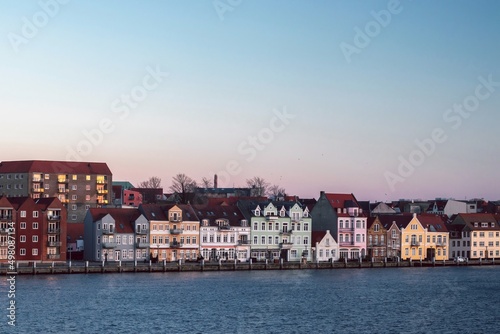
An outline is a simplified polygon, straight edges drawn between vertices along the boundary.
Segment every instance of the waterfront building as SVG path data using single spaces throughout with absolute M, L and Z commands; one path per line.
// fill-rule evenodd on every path
M 477 214 L 458 214 L 452 222 L 452 225 L 462 227 L 460 234 L 455 234 L 452 243 L 455 242 L 455 246 L 452 247 L 452 258 L 454 254 L 459 257 L 459 251 L 463 253 L 465 247 L 466 257 L 472 259 L 491 259 L 500 257 L 500 227 L 497 218 L 491 214 L 475 213 Z
M 321 191 L 320 196 L 312 211 L 313 231 L 324 231 L 329 230 L 336 239 L 339 245 L 340 257 L 344 259 L 357 259 L 366 257 L 366 244 L 367 218 L 358 202 L 353 194 L 345 194 L 327 193 Z
M 416 260 L 427 259 L 426 246 L 425 247 L 426 235 L 426 230 L 417 218 L 417 214 L 414 213 L 409 221 L 404 225 L 400 227 L 401 233 L 401 260 L 408 260 L 410 259 L 416 261 Z
M 189 261 L 193 261 L 197 259 L 200 253 L 199 244 L 199 230 L 200 222 L 191 205 L 187 204 L 173 204 L 167 205 L 143 204 L 139 208 L 149 222 L 151 243 L 150 247 L 153 259 L 160 261 L 176 261 L 180 260 Z
M 140 261 L 149 260 L 149 221 L 136 209 L 112 208 L 91 208 L 87 213 L 84 223 L 84 256 L 85 260 L 94 261 Z
M 322 261 L 337 261 L 339 258 L 339 247 L 333 236 L 331 235 L 329 230 L 325 231 L 313 231 L 311 234 L 312 241 L 313 259 L 315 262 Z
M 66 206 L 68 217 L 68 222 L 83 222 L 87 209 L 105 206 L 111 202 L 111 190 L 112 174 L 106 163 L 94 162 L 51 161 L 35 160 L 28 161 L 4 161 L 0 163 L 0 194 L 12 197 L 28 196 L 34 199 L 52 197 L 56 197 Z
M 426 231 L 425 242 L 426 251 L 428 260 L 432 260 L 433 258 L 437 261 L 448 260 L 449 258 L 449 232 L 446 227 L 445 221 L 443 220 L 442 216 L 432 215 L 419 215 L 418 219 Z
M 196 213 L 201 222 L 200 227 L 200 250 L 201 254 L 206 261 L 211 261 L 220 259 L 225 260 L 232 261 L 236 259 L 240 262 L 247 262 L 250 258 L 250 242 L 251 234 L 249 222 L 246 220 L 237 206 L 224 203 L 221 205 L 195 206 Z
M 388 231 L 385 224 L 383 224 L 379 217 L 369 217 L 367 220 L 367 235 L 368 239 L 367 246 L 367 253 L 370 258 L 375 261 L 379 261 L 383 260 L 388 257 L 387 250 L 387 241 Z
M 65 207 L 57 198 L 53 197 L 34 199 L 30 197 L 15 197 L 9 198 L 2 196 L 0 199 L 0 261 L 7 261 L 9 235 L 13 235 L 15 239 L 15 258 L 17 262 L 41 262 L 66 261 L 66 232 L 67 227 L 66 222 L 67 216 Z M 14 234 L 9 234 L 9 228 L 13 225 L 14 229 Z
M 251 232 L 251 257 L 255 260 L 262 261 L 266 259 L 270 260 L 299 261 L 301 260 L 310 261 L 312 258 L 310 250 L 311 244 L 312 220 L 309 214 L 309 209 L 304 205 L 298 202 L 278 201 L 266 201 L 240 200 L 237 204 L 246 220 L 250 222 Z

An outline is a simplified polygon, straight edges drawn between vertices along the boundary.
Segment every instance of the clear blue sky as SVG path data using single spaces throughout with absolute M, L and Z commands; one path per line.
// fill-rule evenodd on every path
M 302 197 L 318 197 L 320 191 L 354 193 L 358 199 L 382 200 L 439 197 L 499 199 L 499 133 L 500 79 L 499 60 L 500 2 L 496 1 L 350 1 L 209 1 L 60 1 L 53 0 L 27 1 L 0 1 L 0 103 L 2 111 L 1 148 L 0 160 L 37 159 L 65 159 L 76 155 L 84 161 L 107 161 L 117 180 L 142 181 L 153 175 L 161 177 L 167 189 L 173 175 L 182 172 L 197 180 L 219 174 L 220 186 L 245 186 L 245 180 L 257 175 Z M 434 141 L 423 158 L 415 141 L 430 138 L 434 129 L 442 129 L 440 142 Z M 467 115 L 447 109 L 469 102 Z M 138 98 L 128 110 L 122 96 L 133 94 Z M 400 169 L 402 159 L 415 161 L 411 171 Z M 156 81 L 148 74 L 152 71 L 169 73 Z M 294 115 L 284 122 L 275 117 L 277 112 Z M 84 132 L 92 132 L 94 144 L 89 142 Z M 494 84 L 483 88 L 481 78 Z M 101 122 L 107 133 L 97 134 Z

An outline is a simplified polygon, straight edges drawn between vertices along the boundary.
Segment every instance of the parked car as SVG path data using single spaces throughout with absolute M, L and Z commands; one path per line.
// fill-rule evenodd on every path
M 454 261 L 455 262 L 461 263 L 462 262 L 466 262 L 466 259 L 463 257 L 459 256 L 455 258 Z

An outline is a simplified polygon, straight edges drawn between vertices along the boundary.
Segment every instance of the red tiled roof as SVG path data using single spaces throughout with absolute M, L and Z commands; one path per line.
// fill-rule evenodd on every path
M 329 202 L 332 207 L 336 209 L 339 208 L 344 208 L 347 206 L 344 206 L 350 202 L 353 204 L 357 207 L 359 207 L 359 205 L 354 195 L 352 194 L 343 194 L 325 193 L 325 195 Z
M 85 162 L 63 161 L 28 160 L 24 161 L 4 161 L 0 163 L 0 173 L 29 173 L 33 172 L 54 173 L 83 174 L 93 174 L 112 175 L 112 174 L 106 163 L 98 162 Z
M 422 214 L 424 215 L 418 215 L 417 218 L 419 220 L 423 227 L 428 229 L 428 231 L 435 232 L 448 232 L 447 228 L 446 227 L 446 221 L 444 221 L 442 217 L 437 215 L 428 215 Z

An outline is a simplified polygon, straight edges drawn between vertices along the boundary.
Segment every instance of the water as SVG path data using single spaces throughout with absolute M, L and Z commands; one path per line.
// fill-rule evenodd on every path
M 0 286 L 2 316 L 0 333 L 237 333 L 498 333 L 497 308 L 500 303 L 500 266 L 478 267 L 315 270 L 167 273 L 94 274 L 18 276 L 16 284 L 16 328 L 7 326 L 7 284 L 5 276 L 1 277 Z

